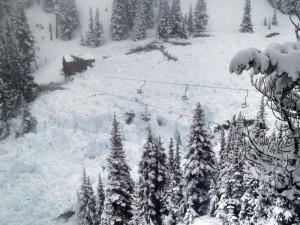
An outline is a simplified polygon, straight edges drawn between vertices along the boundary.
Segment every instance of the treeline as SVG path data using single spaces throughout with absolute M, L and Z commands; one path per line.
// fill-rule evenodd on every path
M 16 109 L 21 109 L 23 121 L 22 129 L 16 134 L 20 135 L 34 130 L 34 125 L 35 121 L 28 110 L 28 103 L 34 100 L 37 94 L 38 86 L 34 83 L 33 78 L 30 74 L 31 72 L 31 63 L 35 61 L 35 41 L 29 27 L 25 13 L 25 5 L 20 2 L 10 1 L 2 1 L 2 10 L 0 28 L 1 26 L 0 37 L 0 141 L 10 134 L 9 121 Z
M 186 225 L 192 225 L 196 218 L 207 214 L 221 219 L 224 225 L 275 224 L 289 225 L 300 221 L 300 206 L 299 199 L 278 194 L 268 171 L 264 171 L 268 176 L 258 174 L 255 161 L 247 155 L 254 154 L 253 146 L 263 146 L 275 155 L 280 152 L 277 147 L 283 148 L 288 145 L 285 134 L 286 130 L 284 125 L 281 125 L 278 132 L 271 132 L 266 122 L 265 103 L 262 99 L 258 115 L 250 127 L 244 123 L 245 119 L 242 114 L 233 117 L 228 131 L 222 128 L 220 136 L 220 151 L 216 156 L 212 148 L 210 134 L 205 126 L 204 113 L 201 105 L 197 103 L 189 137 L 188 150 L 183 163 L 181 161 L 180 146 L 171 139 L 166 151 L 160 137 L 153 134 L 149 126 L 147 140 L 143 148 L 142 158 L 139 164 L 139 179 L 134 182 L 130 176 L 130 168 L 127 163 L 119 127 L 116 117 L 114 117 L 111 135 L 111 152 L 108 160 L 108 182 L 105 189 L 99 177 L 98 198 L 93 193 L 91 185 L 84 172 L 83 181 L 78 200 L 78 224 L 131 225 L 174 225 L 182 223 Z M 254 158 L 260 156 L 255 154 Z M 85 185 L 90 187 L 84 189 Z

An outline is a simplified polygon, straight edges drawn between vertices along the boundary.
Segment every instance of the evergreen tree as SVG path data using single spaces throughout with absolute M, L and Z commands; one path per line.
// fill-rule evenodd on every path
M 31 132 L 35 132 L 37 122 L 36 120 L 31 114 L 28 108 L 28 106 L 25 102 L 25 104 L 22 104 L 22 130 L 21 134 L 23 135 Z
M 192 36 L 194 32 L 194 28 L 193 17 L 192 5 L 190 5 L 190 8 L 189 13 L 187 19 L 187 30 L 189 35 Z
M 281 0 L 281 9 L 283 13 L 290 14 L 294 8 L 294 2 L 293 4 L 292 0 Z
M 173 0 L 173 2 L 170 11 L 170 20 L 169 25 L 170 31 L 181 31 L 181 24 L 183 19 L 181 9 L 181 1 L 179 0 Z
M 114 115 L 112 132 L 111 133 L 111 151 L 109 156 L 107 160 L 108 162 L 108 181 L 106 211 L 106 215 L 108 224 L 113 225 L 127 225 L 131 219 L 132 215 L 132 196 L 134 184 L 130 176 L 130 169 L 126 161 L 125 156 L 125 152 L 123 148 L 119 125 L 115 115 Z
M 163 224 L 163 217 L 166 212 L 166 208 L 164 199 L 166 186 L 167 177 L 166 166 L 166 156 L 160 139 L 155 139 L 149 126 L 149 131 L 146 143 L 145 143 L 143 152 L 142 159 L 139 165 L 140 183 L 140 188 L 141 212 L 144 217 L 146 224 L 161 225 Z
M 166 40 L 168 39 L 169 31 L 169 5 L 167 0 L 161 0 L 159 24 L 158 25 L 156 33 L 158 38 L 161 39 Z
M 79 27 L 79 18 L 78 13 L 76 7 L 75 0 L 68 0 L 68 2 L 64 4 L 60 4 L 59 15 L 59 20 L 60 36 L 62 40 L 71 40 L 73 31 Z
M 257 203 L 256 200 L 258 197 L 258 180 L 257 180 L 250 174 L 244 174 L 243 183 L 243 184 L 245 188 L 245 192 L 241 199 L 242 203 L 241 204 L 241 210 L 239 216 L 239 221 L 241 225 L 246 224 L 244 225 L 253 223 L 254 211 L 255 208 Z
M 180 151 L 180 147 L 177 141 L 176 148 L 176 149 L 174 161 L 174 172 L 175 180 L 178 186 L 181 186 L 182 177 L 181 160 Z
M 195 211 L 192 206 L 193 203 L 191 201 L 189 205 L 188 203 L 189 206 L 186 213 L 185 212 L 184 220 L 184 224 L 186 225 L 190 225 L 194 224 L 195 219 L 199 216 L 198 215 Z
M 218 205 L 220 198 L 220 182 L 222 178 L 220 175 L 220 173 L 218 173 L 217 181 L 211 189 L 210 195 L 211 197 L 209 214 L 212 216 L 216 216 L 217 215 Z M 223 170 L 224 170 L 224 166 L 226 165 L 227 155 L 228 153 L 225 148 L 226 146 L 225 133 L 224 128 L 222 128 L 220 138 L 220 153 L 219 151 L 220 160 L 218 164 L 218 171 Z
M 21 54 L 22 52 L 24 62 L 26 73 L 30 73 L 31 62 L 35 61 L 34 60 L 35 54 L 35 45 L 34 47 L 35 42 L 34 38 L 30 30 L 27 20 L 24 7 L 23 5 L 19 3 L 15 8 L 13 18 L 14 28 L 16 32 L 16 38 L 18 42 L 20 48 Z
M 97 192 L 96 205 L 95 223 L 95 225 L 101 225 L 101 217 L 104 210 L 105 196 L 103 185 L 100 173 L 99 175 L 98 182 Z
M 43 10 L 46 12 L 50 13 L 54 12 L 55 1 L 53 0 L 44 0 L 43 5 Z
M 272 29 L 271 28 L 271 22 L 269 18 L 268 23 L 268 30 Z
M 277 26 L 278 25 L 277 16 L 277 11 L 275 7 L 274 6 L 274 11 L 272 21 L 272 25 Z
M 205 31 L 206 33 L 206 28 L 208 24 L 208 16 L 206 10 L 207 12 L 206 1 L 204 0 L 198 0 L 198 1 L 195 8 L 194 15 L 194 36 L 197 37 L 201 36 Z
M 265 16 L 264 21 L 264 26 L 267 26 L 267 20 Z
M 104 31 L 103 30 L 103 26 L 101 22 L 100 17 L 99 9 L 97 7 L 96 11 L 95 20 L 95 26 L 94 30 L 95 38 L 95 46 L 98 47 L 102 45 L 103 45 L 104 41 L 103 39 L 103 35 Z M 90 23 L 93 23 L 91 20 Z
M 137 41 L 146 39 L 147 34 L 146 23 L 145 5 L 145 0 L 138 0 L 138 4 L 137 8 L 136 17 L 134 23 L 134 28 L 133 32 L 134 32 L 133 36 L 133 40 Z
M 245 0 L 244 14 L 243 17 L 242 24 L 240 25 L 241 27 L 239 31 L 242 33 L 253 33 L 253 25 L 251 19 L 251 4 L 250 0 Z
M 184 166 L 183 183 L 183 192 L 184 196 L 183 203 L 183 212 L 186 213 L 188 208 L 190 208 L 198 214 L 198 216 L 206 215 L 209 205 L 209 200 L 208 193 L 210 189 L 211 181 L 215 173 L 215 156 L 211 144 L 208 133 L 205 127 L 204 122 L 204 112 L 199 102 L 196 107 L 191 128 L 188 147 L 189 148 L 188 153 L 186 157 L 186 162 Z
M 153 0 L 144 0 L 145 2 L 145 12 L 146 28 L 148 29 L 152 29 L 154 26 L 154 9 Z
M 133 30 L 135 18 L 136 18 L 136 14 L 137 10 L 138 0 L 128 0 L 127 9 L 128 21 L 128 25 L 130 30 Z
M 6 138 L 10 133 L 10 131 L 8 121 L 8 109 L 6 103 L 5 95 L 4 92 L 7 91 L 7 87 L 3 81 L 4 80 L 0 79 L 0 140 L 2 140 Z
M 133 216 L 130 222 L 130 225 L 147 225 L 145 218 L 145 217 L 142 213 L 143 211 L 141 201 L 142 200 L 141 193 L 140 185 L 142 182 L 140 178 L 139 181 L 136 183 L 133 196 L 133 202 L 132 206 Z
M 113 40 L 118 41 L 127 39 L 128 35 L 128 28 L 129 30 L 127 11 L 127 1 L 121 0 L 114 0 L 113 3 L 113 8 L 111 20 L 111 26 L 110 28 Z
M 89 15 L 89 27 L 86 38 L 86 45 L 90 47 L 94 47 L 93 48 L 97 47 L 96 44 L 96 39 L 95 24 L 93 16 L 93 12 L 91 7 L 90 6 Z
M 84 169 L 83 174 L 82 184 L 78 194 L 78 204 L 77 219 L 79 224 L 82 225 L 94 225 L 95 223 L 96 207 L 96 203 L 95 198 L 89 177 L 86 174 Z
M 220 173 L 219 177 L 222 178 L 219 180 L 220 184 L 219 194 L 220 198 L 217 214 L 217 216 L 223 220 L 223 225 L 228 225 L 237 223 L 238 219 L 241 209 L 241 199 L 244 193 L 243 180 L 244 173 L 243 168 L 243 161 L 240 156 L 245 144 L 243 142 L 243 119 L 241 113 L 236 124 L 231 126 L 228 136 L 227 144 L 223 154 L 221 156 L 221 160 L 224 160 L 224 164 L 220 168 Z
M 174 173 L 175 169 L 174 167 L 175 165 L 174 145 L 173 140 L 171 137 L 170 141 L 168 155 L 168 162 L 167 164 L 169 173 Z

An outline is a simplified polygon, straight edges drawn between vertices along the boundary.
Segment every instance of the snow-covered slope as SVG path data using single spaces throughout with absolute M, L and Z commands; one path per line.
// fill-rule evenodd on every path
M 41 95 L 31 106 L 31 111 L 38 120 L 37 134 L 29 134 L 17 139 L 12 135 L 0 144 L 0 194 L 1 198 L 0 211 L 0 225 L 11 225 L 63 224 L 62 221 L 52 220 L 68 209 L 74 209 L 76 201 L 76 191 L 80 184 L 82 168 L 85 167 L 94 185 L 99 171 L 106 180 L 106 159 L 109 148 L 109 138 L 113 113 L 119 118 L 126 150 L 131 167 L 133 177 L 137 177 L 137 164 L 140 158 L 143 144 L 146 136 L 146 128 L 151 124 L 155 134 L 161 135 L 167 147 L 168 139 L 180 135 L 183 145 L 182 151 L 184 155 L 191 118 L 183 115 L 192 115 L 195 104 L 200 101 L 204 108 L 208 120 L 220 123 L 241 111 L 249 117 L 255 115 L 260 99 L 259 93 L 251 92 L 247 100 L 250 106 L 247 110 L 240 107 L 246 96 L 246 91 L 233 91 L 211 88 L 189 87 L 187 94 L 190 100 L 186 101 L 181 100 L 185 87 L 181 86 L 152 83 L 146 83 L 143 95 L 138 95 L 136 91 L 144 83 L 106 78 L 104 76 L 162 81 L 177 83 L 252 89 L 248 77 L 229 74 L 228 67 L 232 56 L 239 50 L 250 46 L 262 48 L 274 41 L 282 42 L 294 40 L 294 31 L 287 17 L 278 13 L 279 26 L 270 31 L 262 25 L 263 18 L 272 16 L 273 11 L 266 0 L 252 0 L 252 5 L 255 34 L 239 34 L 238 30 L 242 15 L 243 0 L 207 0 L 210 19 L 209 38 L 198 38 L 189 40 L 191 46 L 180 46 L 166 45 L 167 50 L 179 60 L 177 61 L 167 61 L 159 51 L 128 55 L 124 55 L 131 48 L 150 42 L 154 37 L 142 42 L 135 43 L 130 40 L 119 42 L 109 41 L 109 27 L 111 0 L 87 0 L 78 2 L 84 33 L 89 7 L 100 6 L 102 18 L 105 22 L 106 36 L 106 43 L 103 47 L 92 49 L 79 46 L 79 32 L 73 41 L 65 42 L 59 40 L 49 41 L 48 26 L 50 22 L 54 23 L 54 15 L 42 12 L 37 5 L 28 10 L 28 17 L 40 48 L 38 64 L 41 68 L 34 74 L 36 81 L 41 84 L 65 81 L 58 71 L 61 69 L 62 55 L 92 53 L 96 58 L 95 66 L 82 74 L 75 76 L 73 81 L 69 81 L 63 86 L 64 90 L 59 90 Z M 146 108 L 141 104 L 146 104 L 169 110 L 165 111 L 149 107 L 151 118 L 150 122 L 143 121 L 141 115 Z M 124 116 L 125 112 L 134 112 L 136 116 L 130 126 L 125 123 Z M 282 35 L 269 39 L 265 38 L 266 33 L 277 31 Z M 107 95 L 100 95 L 103 92 L 124 97 L 137 102 L 133 102 Z M 190 2 L 194 4 L 195 0 L 183 1 L 183 11 L 187 12 Z M 11 122 L 12 130 L 18 128 L 19 120 L 15 119 Z M 44 24 L 44 30 L 35 26 L 36 22 Z M 74 224 L 72 219 L 68 224 Z

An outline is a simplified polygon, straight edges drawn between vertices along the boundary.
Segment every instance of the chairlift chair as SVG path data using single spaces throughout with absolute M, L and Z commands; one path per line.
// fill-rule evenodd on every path
M 144 83 L 141 87 L 141 88 L 137 90 L 138 95 L 139 94 L 143 94 L 143 90 L 142 90 L 146 83 L 146 81 L 144 81 Z
M 182 96 L 182 100 L 185 101 L 189 99 L 187 95 L 188 87 L 188 85 L 186 85 L 186 87 L 184 95 Z
M 146 105 L 145 108 L 145 114 L 142 115 L 142 120 L 146 121 L 147 123 L 150 119 L 150 117 L 148 111 L 148 105 Z
M 245 102 L 241 104 L 242 108 L 248 108 L 249 106 L 249 104 L 247 102 L 247 98 L 249 94 L 249 92 L 247 89 L 247 94 L 245 98 Z

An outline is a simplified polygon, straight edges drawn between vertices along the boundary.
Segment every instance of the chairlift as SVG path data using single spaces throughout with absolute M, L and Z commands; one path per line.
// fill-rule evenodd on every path
M 148 105 L 145 105 L 145 114 L 142 115 L 142 119 L 147 122 L 151 119 L 150 118 L 148 111 Z
M 249 106 L 249 104 L 247 102 L 247 97 L 249 96 L 249 92 L 247 89 L 247 94 L 245 98 L 245 102 L 241 104 L 242 108 L 248 108 Z
M 142 90 L 146 83 L 145 79 L 144 82 L 140 89 L 137 90 L 138 95 L 139 94 L 143 94 L 143 90 Z
M 186 86 L 185 93 L 182 97 L 182 100 L 185 101 L 189 99 L 187 96 L 187 92 L 189 87 L 188 87 L 187 83 Z

